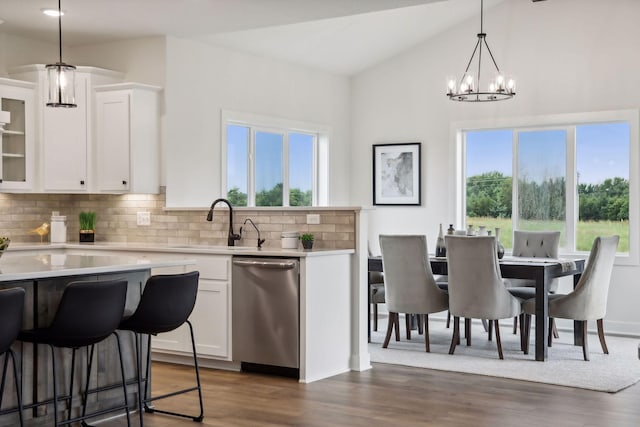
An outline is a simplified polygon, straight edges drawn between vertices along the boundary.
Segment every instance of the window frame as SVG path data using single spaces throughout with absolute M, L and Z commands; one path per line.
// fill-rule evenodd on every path
M 562 256 L 586 256 L 588 252 L 575 250 L 577 222 L 578 224 L 578 196 L 575 178 L 576 158 L 576 150 L 575 127 L 581 125 L 621 122 L 629 122 L 630 129 L 629 152 L 629 253 L 617 253 L 616 264 L 623 265 L 640 265 L 640 251 L 638 235 L 640 224 L 640 155 L 639 127 L 640 117 L 639 109 L 562 114 L 543 116 L 481 119 L 452 123 L 450 127 L 450 137 L 455 149 L 451 151 L 450 165 L 455 174 L 452 183 L 452 192 L 455 196 L 452 201 L 452 208 L 457 222 L 466 226 L 466 163 L 465 132 L 472 131 L 507 129 L 513 130 L 512 139 L 512 160 L 513 182 L 517 182 L 517 164 L 518 160 L 517 141 L 517 131 L 557 129 L 567 129 L 566 179 L 567 185 L 566 215 L 567 227 L 567 248 L 561 248 Z M 512 222 L 516 227 L 518 214 L 517 206 L 517 185 L 512 186 L 513 195 Z
M 331 132 L 330 127 L 313 123 L 227 110 L 223 110 L 221 116 L 221 183 L 220 194 L 227 197 L 227 125 L 246 126 L 249 130 L 247 169 L 247 207 L 259 209 L 272 207 L 255 205 L 256 188 L 255 175 L 255 145 L 257 132 L 264 132 L 282 135 L 283 147 L 282 169 L 283 185 L 283 205 L 276 208 L 290 207 L 290 188 L 289 177 L 290 173 L 289 150 L 289 134 L 293 133 L 313 136 L 312 206 L 296 206 L 292 208 L 307 208 L 328 205 L 328 148 Z

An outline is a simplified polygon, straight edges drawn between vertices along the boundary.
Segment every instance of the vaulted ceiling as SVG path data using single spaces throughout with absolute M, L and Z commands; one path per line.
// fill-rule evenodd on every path
M 341 74 L 353 74 L 411 47 L 442 31 L 479 13 L 480 2 L 476 0 L 62 0 L 63 18 L 63 39 L 65 46 L 101 43 L 125 39 L 166 35 L 193 39 L 292 62 Z M 57 42 L 57 18 L 48 17 L 41 13 L 41 8 L 57 8 L 57 0 L 0 0 L 0 31 L 43 41 Z M 506 0 L 485 0 L 485 11 L 499 3 Z

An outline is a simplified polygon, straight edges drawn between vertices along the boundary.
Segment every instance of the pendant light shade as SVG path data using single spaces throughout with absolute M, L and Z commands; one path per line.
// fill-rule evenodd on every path
M 49 107 L 63 107 L 70 108 L 77 107 L 75 100 L 75 73 L 76 67 L 72 65 L 66 64 L 62 61 L 62 38 L 61 19 L 62 15 L 61 6 L 61 0 L 58 1 L 59 38 L 59 61 L 54 64 L 50 64 L 46 65 L 48 82 L 48 102 L 45 104 Z

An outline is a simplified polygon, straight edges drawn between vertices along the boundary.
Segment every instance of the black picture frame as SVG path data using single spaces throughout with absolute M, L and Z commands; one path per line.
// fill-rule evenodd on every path
M 411 142 L 408 143 L 373 144 L 373 205 L 402 206 L 421 206 L 421 142 Z

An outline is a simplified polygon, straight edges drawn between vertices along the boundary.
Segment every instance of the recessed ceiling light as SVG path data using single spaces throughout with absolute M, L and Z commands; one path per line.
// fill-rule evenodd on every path
M 59 13 L 58 9 L 42 8 L 41 10 L 45 15 L 53 17 L 57 17 L 61 15 L 64 16 L 65 12 L 63 11 Z

